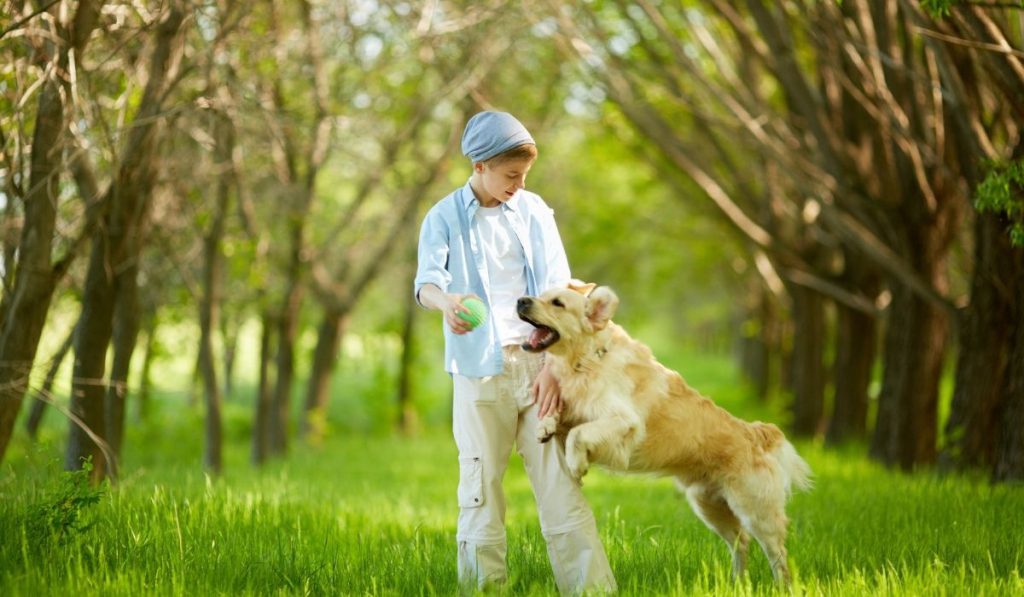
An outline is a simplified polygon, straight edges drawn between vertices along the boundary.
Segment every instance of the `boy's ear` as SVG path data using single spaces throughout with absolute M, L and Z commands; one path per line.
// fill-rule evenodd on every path
M 596 332 L 597 331 L 604 329 L 614 314 L 619 303 L 618 297 L 610 288 L 602 286 L 593 290 L 588 299 L 586 314 L 588 320 Z
M 567 287 L 571 290 L 575 291 L 585 296 L 589 296 L 593 290 L 598 286 L 593 283 L 586 283 L 577 279 L 571 279 L 568 284 Z

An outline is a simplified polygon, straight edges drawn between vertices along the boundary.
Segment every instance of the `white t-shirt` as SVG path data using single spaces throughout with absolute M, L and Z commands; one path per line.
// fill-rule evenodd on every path
M 482 245 L 489 281 L 490 316 L 494 319 L 502 346 L 523 343 L 533 329 L 531 325 L 521 320 L 516 313 L 517 300 L 526 294 L 527 288 L 526 265 L 526 257 L 522 246 L 502 212 L 502 206 L 492 208 L 478 207 L 472 224 L 476 227 Z

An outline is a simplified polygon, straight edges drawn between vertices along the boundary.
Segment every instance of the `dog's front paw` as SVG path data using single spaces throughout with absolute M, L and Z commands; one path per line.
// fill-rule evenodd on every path
M 578 429 L 573 429 L 567 438 L 565 451 L 566 463 L 568 469 L 571 475 L 578 480 L 582 478 L 587 472 L 589 468 L 589 462 L 587 450 L 580 440 Z
M 537 438 L 540 443 L 545 443 L 551 439 L 556 432 L 558 420 L 555 416 L 550 415 L 539 420 L 537 427 Z
M 589 469 L 589 462 L 586 457 L 585 453 L 581 455 L 574 452 L 571 453 L 567 452 L 566 457 L 566 462 L 569 472 L 575 479 L 580 480 L 586 475 Z

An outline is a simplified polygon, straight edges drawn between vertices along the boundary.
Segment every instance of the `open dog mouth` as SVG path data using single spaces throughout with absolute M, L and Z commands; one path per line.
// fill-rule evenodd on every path
M 533 320 L 524 314 L 519 312 L 519 317 L 524 321 L 531 324 L 535 328 L 527 340 L 522 344 L 522 348 L 529 352 L 539 352 L 545 350 L 557 342 L 560 338 L 559 333 L 554 329 Z

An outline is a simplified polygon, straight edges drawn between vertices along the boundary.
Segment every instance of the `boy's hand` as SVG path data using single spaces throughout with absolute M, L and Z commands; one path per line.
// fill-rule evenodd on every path
M 442 309 L 445 320 L 454 334 L 462 335 L 472 331 L 473 327 L 468 321 L 458 316 L 458 313 L 470 313 L 469 309 L 464 306 L 461 302 L 466 298 L 471 297 L 480 298 L 473 294 L 446 294 L 446 303 Z
M 560 392 L 560 385 L 555 377 L 545 365 L 540 372 L 534 382 L 531 388 L 532 403 L 535 404 L 539 403 L 540 407 L 538 413 L 538 418 L 542 419 L 551 414 L 562 411 L 563 405 Z
M 418 298 L 421 304 L 427 308 L 440 310 L 449 328 L 457 335 L 463 335 L 473 329 L 470 323 L 458 316 L 458 313 L 470 313 L 469 309 L 462 305 L 462 301 L 468 297 L 480 298 L 473 294 L 448 294 L 435 285 L 426 283 L 419 292 Z

